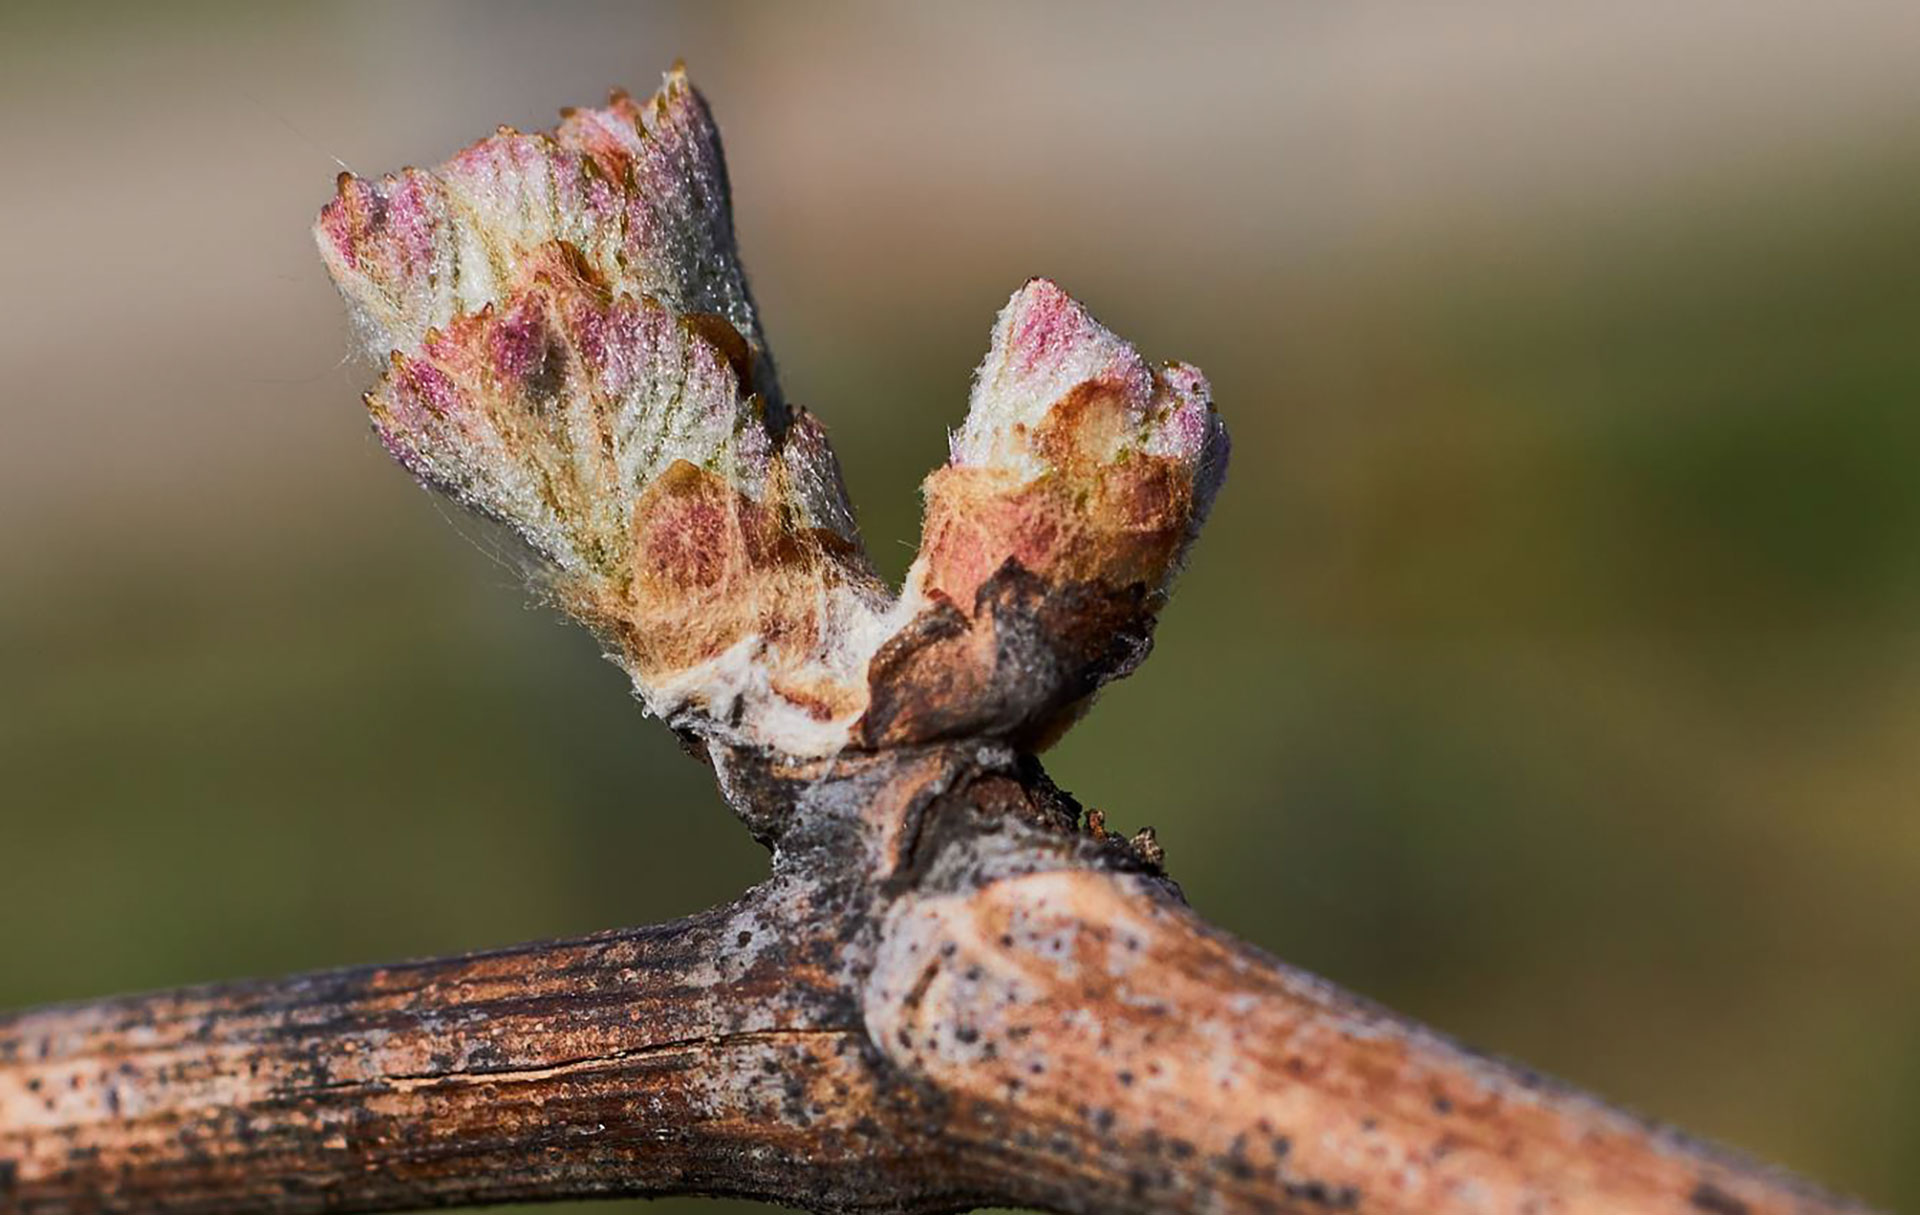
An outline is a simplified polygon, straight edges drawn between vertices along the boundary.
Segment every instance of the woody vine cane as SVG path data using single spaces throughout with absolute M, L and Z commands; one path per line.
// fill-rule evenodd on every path
M 539 135 L 503 129 L 434 170 L 342 181 L 315 229 L 321 253 L 384 371 L 365 401 L 380 441 L 422 483 L 515 530 L 538 560 L 541 591 L 595 632 L 642 699 L 713 772 L 730 806 L 772 854 L 771 876 L 734 903 L 674 923 L 460 957 L 63 1006 L 0 1017 L 0 1211 L 15 1213 L 386 1210 L 612 1194 L 731 1193 L 826 1211 L 947 1211 L 1003 1203 L 1066 1211 L 1655 1213 L 1737 1215 L 1858 1210 L 1848 1202 L 1456 1045 L 1213 930 L 1187 908 L 1149 832 L 1126 840 L 1049 781 L 1034 756 L 1147 655 L 1155 617 L 1224 477 L 1228 442 L 1199 370 L 1147 362 L 1050 281 L 1027 282 L 1001 311 L 947 464 L 928 477 L 922 546 L 898 594 L 869 567 L 822 423 L 784 399 L 735 250 L 721 145 L 705 104 L 677 68 L 646 102 L 620 95 Z

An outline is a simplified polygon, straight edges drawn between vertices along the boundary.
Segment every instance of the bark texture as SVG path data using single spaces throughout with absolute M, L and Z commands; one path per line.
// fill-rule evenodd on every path
M 1860 1209 L 1441 1039 L 1202 924 L 1154 862 L 1117 837 L 1094 834 L 1030 758 L 1000 746 L 959 744 L 797 765 L 718 754 L 723 787 L 776 858 L 772 877 L 733 904 L 670 924 L 446 959 L 47 1008 L 0 1019 L 0 1212 L 16 1215 L 110 1212 L 371 1211 L 599 1195 L 724 1194 L 834 1211 L 953 1211 L 993 1202 L 1077 1212 L 1144 1211 L 1775 1215 Z

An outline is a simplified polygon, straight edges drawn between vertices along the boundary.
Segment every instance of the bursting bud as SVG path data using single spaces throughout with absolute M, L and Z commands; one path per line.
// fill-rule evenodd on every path
M 1073 721 L 1097 687 L 1130 671 L 1147 653 L 1153 620 L 1225 476 L 1229 444 L 1201 372 L 1181 363 L 1153 367 L 1050 280 L 1034 278 L 1013 295 L 996 322 L 988 355 L 977 372 L 967 418 L 950 440 L 950 462 L 927 478 L 922 548 L 908 577 L 907 598 L 922 605 L 915 622 L 894 639 L 874 667 L 875 696 L 863 723 L 871 743 L 975 732 L 1007 735 L 1036 748 Z
M 721 141 L 706 105 L 678 66 L 644 103 L 617 92 L 603 109 L 567 111 L 554 131 L 527 135 L 505 127 L 431 171 L 409 169 L 374 181 L 343 174 L 314 231 L 321 252 L 383 374 L 364 400 L 381 443 L 422 483 L 511 528 L 541 560 L 540 584 L 603 639 L 649 709 L 707 747 L 807 758 L 976 735 L 1036 746 L 1103 682 L 1127 671 L 1144 654 L 1154 615 L 1224 473 L 1226 442 L 1199 372 L 1177 364 L 1152 368 L 1049 281 L 1028 282 L 1002 312 L 948 465 L 928 478 L 926 536 L 903 593 L 895 597 L 871 572 L 824 428 L 784 400 L 737 253 Z

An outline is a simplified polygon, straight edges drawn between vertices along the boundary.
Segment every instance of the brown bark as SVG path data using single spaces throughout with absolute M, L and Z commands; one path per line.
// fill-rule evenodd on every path
M 668 925 L 448 959 L 63 1006 L 0 1018 L 0 1213 L 384 1210 L 596 1195 L 733 1194 L 828 1210 L 955 1210 L 991 1202 L 1071 1211 L 1670 1212 L 1674 1215 L 1764 1215 L 1860 1209 L 1455 1045 L 1282 964 L 1198 921 L 1154 864 L 1116 838 L 1082 834 L 1077 810 L 1026 757 L 971 743 L 792 767 L 739 756 L 716 757 L 729 798 L 775 853 L 774 876 L 733 904 Z

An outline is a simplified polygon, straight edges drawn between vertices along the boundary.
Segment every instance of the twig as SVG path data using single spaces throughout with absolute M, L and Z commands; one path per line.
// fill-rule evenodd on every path
M 1815 1215 L 1860 1209 L 1456 1046 L 1213 931 L 1186 910 L 1150 830 L 1128 840 L 1050 785 L 1033 756 L 1147 653 L 1155 616 L 1225 474 L 1226 436 L 1196 368 L 1147 362 L 1050 282 L 1030 281 L 1003 310 L 949 463 L 929 477 L 923 547 L 897 598 L 867 565 L 823 428 L 781 396 L 733 245 L 724 161 L 706 106 L 677 69 L 653 99 L 570 113 L 550 136 L 501 131 L 434 171 L 341 182 L 317 229 L 323 254 L 387 367 L 366 403 L 387 448 L 423 481 L 514 527 L 544 560 L 555 600 L 600 633 L 642 697 L 713 768 L 731 807 L 774 854 L 773 877 L 733 905 L 666 926 L 460 958 L 54 1008 L 0 1019 L 0 1214 L 368 1211 L 614 1194 L 735 1194 L 832 1211 L 950 1211 L 993 1202 L 1073 1212 L 1378 1212 L 1384 1215 Z
M 668 925 L 456 958 L 57 1007 L 0 1020 L 0 1210 L 9 1214 L 369 1211 L 603 1195 L 724 1194 L 830 1210 L 956 1211 L 987 1203 L 1079 1212 L 1218 1211 L 1767 1215 L 1860 1209 L 1460 1047 L 1296 971 L 1206 926 L 1124 845 L 1072 833 L 1069 807 L 1031 766 L 971 747 L 871 759 L 810 786 L 817 816 L 809 840 L 788 842 L 774 878 L 732 905 Z M 876 870 L 851 874 L 849 856 L 875 857 Z

